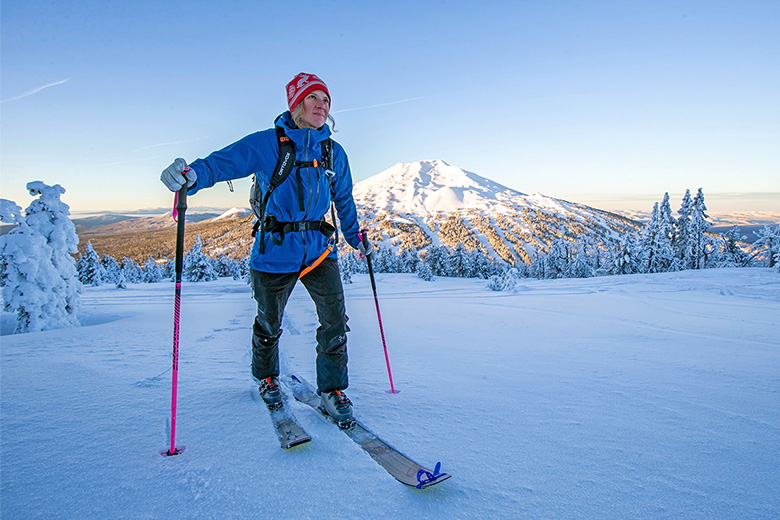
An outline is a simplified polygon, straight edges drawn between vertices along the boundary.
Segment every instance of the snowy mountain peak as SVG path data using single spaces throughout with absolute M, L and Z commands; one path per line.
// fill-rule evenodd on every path
M 453 250 L 460 246 L 470 251 L 478 250 L 509 264 L 530 263 L 537 252 L 547 250 L 554 240 L 564 235 L 573 237 L 587 235 L 597 244 L 602 244 L 609 238 L 636 228 L 633 222 L 605 212 L 539 194 L 529 196 L 473 173 L 439 160 L 430 160 L 398 164 L 355 185 L 353 192 L 361 220 L 367 223 L 371 240 L 377 243 L 384 242 L 395 249 L 412 248 L 420 250 L 432 245 L 443 245 Z
M 429 160 L 407 163 L 400 163 L 356 185 L 353 193 L 355 198 L 398 213 L 425 215 L 435 215 L 441 212 L 450 212 L 465 208 L 482 208 L 523 194 L 490 180 L 447 163 L 441 160 Z
M 251 212 L 251 210 L 247 208 L 243 208 L 233 207 L 233 208 L 212 219 L 212 221 L 216 221 L 225 219 L 230 218 L 240 218 L 247 217 Z

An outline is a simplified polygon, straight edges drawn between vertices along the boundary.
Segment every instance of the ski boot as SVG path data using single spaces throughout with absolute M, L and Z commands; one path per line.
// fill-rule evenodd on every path
M 321 394 L 321 401 L 320 408 L 328 414 L 341 429 L 350 429 L 354 424 L 354 420 L 352 410 L 352 403 L 342 391 L 336 390 L 337 391 L 326 392 Z
M 259 393 L 269 410 L 278 410 L 283 406 L 281 389 L 277 377 L 269 377 L 260 381 Z

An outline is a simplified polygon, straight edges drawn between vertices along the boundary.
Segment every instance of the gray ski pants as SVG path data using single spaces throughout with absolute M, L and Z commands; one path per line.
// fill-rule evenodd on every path
M 348 385 L 346 334 L 348 330 L 343 291 L 337 261 L 327 257 L 323 262 L 301 279 L 315 304 L 320 325 L 316 333 L 317 344 L 316 351 L 317 387 L 320 392 L 346 389 Z M 252 349 L 252 375 L 259 380 L 280 375 L 278 344 L 283 331 L 281 325 L 285 307 L 298 279 L 298 273 L 269 273 L 252 270 L 251 275 L 253 292 L 257 305 L 257 314 L 253 326 Z

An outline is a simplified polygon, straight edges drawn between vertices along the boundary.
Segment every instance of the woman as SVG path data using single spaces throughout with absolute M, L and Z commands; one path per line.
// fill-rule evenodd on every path
M 281 408 L 282 402 L 278 379 L 279 373 L 278 345 L 284 308 L 300 274 L 305 273 L 300 279 L 315 303 L 320 324 L 317 330 L 317 386 L 322 406 L 338 424 L 346 425 L 352 421 L 352 404 L 343 392 L 348 386 L 346 334 L 349 330 L 331 226 L 321 224 L 333 200 L 346 241 L 364 254 L 370 254 L 372 247 L 365 247 L 360 239 L 356 208 L 352 195 L 352 179 L 346 154 L 339 144 L 329 140 L 331 131 L 327 123 L 330 111 L 330 95 L 326 85 L 317 75 L 300 73 L 287 86 L 288 110 L 276 119 L 274 128 L 254 133 L 187 166 L 185 159 L 178 159 L 161 173 L 161 181 L 173 192 L 187 183 L 189 196 L 220 182 L 256 174 L 258 186 L 266 194 L 280 155 L 280 144 L 286 137 L 294 143 L 295 165 L 292 171 L 268 198 L 250 258 L 253 293 L 258 305 L 252 339 L 252 373 L 260 385 L 260 393 L 269 408 Z M 332 164 L 333 172 L 325 171 L 326 164 Z

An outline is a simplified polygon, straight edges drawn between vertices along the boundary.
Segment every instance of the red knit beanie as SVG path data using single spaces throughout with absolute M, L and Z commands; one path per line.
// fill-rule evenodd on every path
M 292 112 L 299 103 L 310 93 L 317 90 L 322 90 L 331 98 L 326 84 L 320 78 L 313 74 L 299 73 L 287 85 L 286 91 L 289 110 Z

